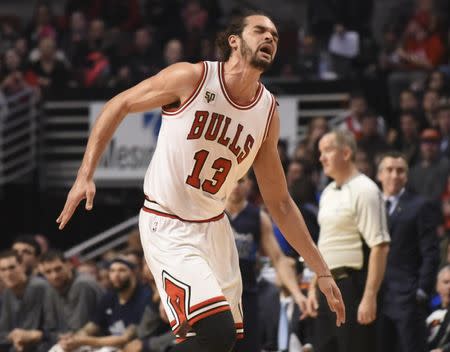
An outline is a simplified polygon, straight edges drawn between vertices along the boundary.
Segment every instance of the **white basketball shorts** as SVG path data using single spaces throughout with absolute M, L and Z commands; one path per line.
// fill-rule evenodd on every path
M 153 275 L 173 331 L 177 336 L 178 343 L 196 334 L 189 328 L 201 319 L 230 309 L 235 322 L 238 339 L 243 337 L 243 321 L 241 300 L 242 286 L 238 255 L 230 224 L 226 216 L 220 216 L 209 222 L 194 222 L 182 221 L 174 215 L 156 211 L 147 207 L 143 207 L 140 213 L 139 223 L 140 235 L 146 261 Z

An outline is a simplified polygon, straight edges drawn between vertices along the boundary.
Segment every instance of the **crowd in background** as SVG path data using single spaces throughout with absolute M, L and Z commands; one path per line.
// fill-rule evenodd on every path
M 317 221 L 318 203 L 321 192 L 330 180 L 323 173 L 319 159 L 318 142 L 322 136 L 333 128 L 348 130 L 354 135 L 358 145 L 355 161 L 358 169 L 377 182 L 377 164 L 382 154 L 393 149 L 407 156 L 409 171 L 408 188 L 430 199 L 435 207 L 436 234 L 441 246 L 441 272 L 435 274 L 437 281 L 435 294 L 429 301 L 430 340 L 436 339 L 440 324 L 448 324 L 450 293 L 450 104 L 449 80 L 450 70 L 448 12 L 437 11 L 439 2 L 431 0 L 418 0 L 413 8 L 394 11 L 386 21 L 381 41 L 378 45 L 368 29 L 353 22 L 336 18 L 326 35 L 316 28 L 292 28 L 280 25 L 281 38 L 278 59 L 268 74 L 287 78 L 298 77 L 303 80 L 384 77 L 389 99 L 389 116 L 381 116 L 379 106 L 371 106 L 371 99 L 361 91 L 352 91 L 347 112 L 339 116 L 318 116 L 310 120 L 305 137 L 297 145 L 293 154 L 288 153 L 289 145 L 280 140 L 279 149 L 291 195 L 302 211 L 313 238 L 317 240 L 319 233 Z M 26 87 L 32 87 L 41 95 L 66 87 L 103 87 L 125 89 L 175 62 L 218 59 L 214 44 L 215 36 L 225 21 L 217 1 L 159 1 L 115 0 L 75 1 L 68 0 L 63 14 L 55 14 L 46 2 L 37 2 L 32 21 L 25 23 L 15 16 L 5 16 L 0 23 L 0 88 L 4 95 L 11 95 Z M 2 296 L 3 302 L 10 285 L 24 288 L 23 278 L 39 273 L 35 289 L 54 290 L 69 285 L 78 273 L 88 274 L 93 282 L 89 287 L 95 287 L 95 305 L 103 304 L 115 294 L 129 292 L 121 280 L 114 277 L 113 263 L 121 266 L 136 282 L 132 288 L 143 286 L 142 297 L 151 297 L 147 309 L 128 323 L 140 327 L 116 343 L 130 351 L 166 351 L 174 342 L 166 317 L 161 309 L 151 276 L 145 271 L 137 238 L 132 235 L 127 250 L 117 253 L 107 253 L 100 261 L 70 262 L 55 255 L 48 260 L 38 256 L 47 250 L 42 237 L 17 239 L 11 247 L 20 255 L 5 254 L 10 261 L 7 269 L 0 267 L 0 276 L 7 287 Z M 94 315 L 85 314 L 74 326 L 57 331 L 59 327 L 39 325 L 45 320 L 36 323 L 32 330 L 59 332 L 62 337 L 8 332 L 17 350 L 37 340 L 72 347 L 78 345 L 72 334 L 61 335 L 83 329 L 90 322 L 113 335 L 115 321 L 101 321 L 101 312 L 93 308 Z M 60 274 L 53 277 L 42 270 L 46 262 L 61 262 Z M 285 254 L 294 255 L 278 230 L 273 230 Z M 300 284 L 307 288 L 309 271 L 299 271 Z M 249 200 L 259 205 L 261 201 L 256 188 Z M 301 325 L 303 339 L 309 328 Z M 8 270 L 17 282 L 5 276 Z M 150 314 L 150 323 L 140 316 Z M 0 339 L 6 338 L 5 331 L 0 331 Z M 42 247 L 33 244 L 36 240 L 42 243 Z M 26 264 L 23 273 L 19 262 Z

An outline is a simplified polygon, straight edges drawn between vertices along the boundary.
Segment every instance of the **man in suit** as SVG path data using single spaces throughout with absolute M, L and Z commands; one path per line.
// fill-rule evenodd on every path
M 426 328 L 425 324 L 427 303 L 432 290 L 438 267 L 439 256 L 435 222 L 432 209 L 424 197 L 405 190 L 408 177 L 408 165 L 405 156 L 396 152 L 391 152 L 384 155 L 380 162 L 378 172 L 378 179 L 381 183 L 388 219 L 388 226 L 391 237 L 391 247 L 388 257 L 387 267 L 383 284 L 379 330 L 378 346 L 380 351 L 420 352 L 425 351 L 426 339 Z
M 258 282 L 258 302 L 260 309 L 258 313 L 260 342 L 261 341 L 262 352 L 269 351 L 286 352 L 311 351 L 302 346 L 303 338 L 307 338 L 304 333 L 307 328 L 304 324 L 305 315 L 302 315 L 299 306 L 295 301 L 290 291 L 283 282 L 278 272 L 274 284 L 262 277 Z M 303 264 L 298 260 L 293 258 L 289 258 L 289 265 L 297 272 L 295 284 L 298 284 L 303 268 Z M 247 350 L 250 352 L 256 352 L 256 350 Z

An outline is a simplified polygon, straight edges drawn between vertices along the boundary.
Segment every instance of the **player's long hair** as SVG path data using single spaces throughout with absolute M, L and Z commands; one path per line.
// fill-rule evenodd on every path
M 229 44 L 228 39 L 230 35 L 236 35 L 242 37 L 243 30 L 247 24 L 246 19 L 250 16 L 263 16 L 267 17 L 273 21 L 272 18 L 262 11 L 256 10 L 245 10 L 237 15 L 233 16 L 227 28 L 223 31 L 218 34 L 216 40 L 216 44 L 219 50 L 220 55 L 220 59 L 227 62 L 231 55 L 232 49 Z

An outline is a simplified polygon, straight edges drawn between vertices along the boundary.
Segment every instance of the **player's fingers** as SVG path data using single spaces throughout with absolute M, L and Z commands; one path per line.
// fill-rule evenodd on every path
M 344 304 L 340 290 L 339 290 L 337 286 L 333 287 L 333 294 L 335 301 L 335 308 L 337 322 L 336 320 L 337 327 L 344 323 L 346 318 L 345 315 L 345 304 Z
M 65 226 L 72 216 L 81 199 L 77 199 L 69 196 L 65 207 L 63 211 L 62 217 L 60 223 L 59 229 L 62 230 Z
M 91 190 L 88 190 L 86 193 L 86 204 L 85 209 L 87 210 L 91 210 L 93 207 L 93 202 L 95 195 L 95 189 Z

